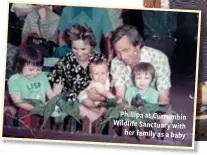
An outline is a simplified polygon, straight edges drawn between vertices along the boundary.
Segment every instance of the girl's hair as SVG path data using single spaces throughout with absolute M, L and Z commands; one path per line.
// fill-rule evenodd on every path
M 72 42 L 78 40 L 80 40 L 87 41 L 91 47 L 95 47 L 96 46 L 96 42 L 92 29 L 85 24 L 83 25 L 77 24 L 73 24 L 71 28 L 66 30 L 64 34 L 65 41 L 66 41 L 69 46 L 71 46 Z
M 92 73 L 92 70 L 94 66 L 102 65 L 106 65 L 106 66 L 108 70 L 108 65 L 106 61 L 102 59 L 99 59 L 92 61 L 89 66 L 89 72 Z
M 132 70 L 132 79 L 135 84 L 135 79 L 136 75 L 138 75 L 142 72 L 143 73 L 147 73 L 145 74 L 149 73 L 152 77 L 153 80 L 155 76 L 155 70 L 153 66 L 152 65 L 152 64 L 144 62 L 141 62 L 135 66 Z
M 18 50 L 15 61 L 14 66 L 15 64 L 14 69 L 17 73 L 21 73 L 24 66 L 28 64 L 28 65 L 39 66 L 37 67 L 43 66 L 44 62 L 44 59 L 42 55 L 42 52 L 35 47 L 34 46 L 24 45 L 20 45 L 18 49 Z

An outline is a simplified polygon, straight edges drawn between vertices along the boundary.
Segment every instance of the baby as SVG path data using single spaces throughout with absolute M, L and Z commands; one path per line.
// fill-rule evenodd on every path
M 134 86 L 130 86 L 128 87 L 126 92 L 125 97 L 130 104 L 134 98 L 135 98 L 137 94 L 140 94 L 141 98 L 153 104 L 157 104 L 159 98 L 159 94 L 158 91 L 151 87 L 151 84 L 155 76 L 155 70 L 153 66 L 149 63 L 141 62 L 133 68 L 132 73 L 132 79 L 134 83 Z
M 100 95 L 106 99 L 109 99 L 115 97 L 110 91 L 110 84 L 109 75 L 109 71 L 107 63 L 103 60 L 96 60 L 90 63 L 89 70 L 91 79 L 92 79 L 88 87 L 79 94 L 78 99 L 84 106 L 91 110 L 92 110 L 100 115 L 100 116 L 103 115 L 106 110 L 106 108 L 101 106 L 99 110 L 98 106 L 100 102 L 101 101 L 94 101 L 89 98 L 89 94 L 91 94 L 96 95 L 96 94 Z

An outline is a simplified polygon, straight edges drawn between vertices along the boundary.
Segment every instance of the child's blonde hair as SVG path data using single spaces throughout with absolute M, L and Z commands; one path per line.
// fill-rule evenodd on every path
M 102 59 L 99 59 L 92 61 L 89 66 L 89 72 L 92 73 L 92 70 L 94 66 L 102 65 L 106 65 L 107 70 L 108 69 L 108 65 L 106 61 Z

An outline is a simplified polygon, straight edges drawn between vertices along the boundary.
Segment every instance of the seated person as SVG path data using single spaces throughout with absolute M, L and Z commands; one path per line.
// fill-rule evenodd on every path
M 59 33 L 59 48 L 56 49 L 53 56 L 56 57 L 60 58 L 64 56 L 68 53 L 72 51 L 72 49 L 68 46 L 67 42 L 64 37 L 64 33 L 66 29 L 70 28 L 72 25 L 77 24 L 83 25 L 87 24 L 92 30 L 96 41 L 96 45 L 94 51 L 98 53 L 103 53 L 100 47 L 102 37 L 103 37 L 105 42 L 106 42 L 106 46 L 104 46 L 109 53 L 110 51 L 110 42 L 109 37 L 110 39 L 110 34 L 114 29 L 108 13 L 107 9 L 104 8 L 88 7 L 68 6 L 62 10 L 61 18 L 60 16 Z
M 9 78 L 8 83 L 8 87 L 9 93 L 14 104 L 15 105 L 19 108 L 25 113 L 29 111 L 33 110 L 34 107 L 30 104 L 26 102 L 23 101 L 23 99 L 36 99 L 40 100 L 44 103 L 46 103 L 46 97 L 49 99 L 53 97 L 54 95 L 47 78 L 43 72 L 42 74 L 42 68 L 44 61 L 42 56 L 42 52 L 35 48 L 31 46 L 21 45 L 19 48 L 16 56 L 15 67 L 16 74 L 13 75 Z M 28 126 L 31 126 L 30 117 L 24 119 L 25 124 Z
M 128 101 L 130 103 L 135 98 L 137 94 L 140 94 L 141 98 L 141 99 L 145 100 L 150 103 L 155 104 L 157 104 L 158 103 L 159 95 L 158 91 L 155 88 L 151 87 L 151 84 L 154 79 L 155 75 L 155 70 L 153 66 L 149 63 L 141 62 L 134 67 L 132 71 L 132 81 L 134 82 L 134 86 L 129 86 L 126 91 L 125 97 Z
M 27 17 L 25 16 L 33 10 L 33 8 L 32 4 L 25 4 L 13 3 L 10 10 L 12 12 L 14 12 L 17 17 Z
M 23 25 L 26 17 L 28 13 L 29 14 L 32 10 L 33 12 L 33 5 L 31 4 L 24 4 L 15 3 L 11 4 L 10 12 L 13 13 L 14 13 L 15 17 L 15 20 L 19 20 L 18 21 L 21 27 L 21 29 Z
M 58 28 L 60 17 L 52 11 L 50 6 L 46 5 L 35 5 L 34 10 L 28 14 L 25 20 L 25 21 L 22 32 L 22 42 L 24 42 L 27 37 L 32 33 L 36 33 L 38 36 L 39 37 L 44 38 L 47 40 L 52 41 L 55 43 L 57 43 L 58 37 Z
M 100 115 L 100 116 L 103 115 L 106 110 L 106 108 L 105 107 L 97 108 L 98 104 L 99 106 L 100 101 L 93 101 L 89 99 L 90 92 L 91 93 L 100 95 L 107 99 L 109 99 L 115 97 L 110 91 L 110 85 L 109 74 L 109 70 L 106 61 L 100 59 L 100 60 L 93 61 L 90 65 L 90 69 L 89 67 L 90 72 L 90 76 L 92 80 L 87 88 L 80 92 L 79 96 L 78 94 L 78 99 L 83 105 L 89 109 L 94 111 Z

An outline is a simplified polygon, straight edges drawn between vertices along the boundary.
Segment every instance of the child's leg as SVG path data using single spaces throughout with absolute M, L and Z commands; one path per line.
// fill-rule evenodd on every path
M 83 100 L 82 104 L 91 111 L 95 112 L 95 113 L 99 114 L 100 112 L 99 107 L 98 109 L 94 101 L 88 99 L 84 99 L 86 100 Z
M 90 122 L 93 122 L 98 119 L 99 115 L 91 110 L 87 108 L 84 106 L 80 105 L 79 107 L 80 111 L 80 116 L 81 118 L 88 117 Z
M 80 116 L 81 118 L 88 117 L 90 122 L 89 125 L 89 133 L 93 132 L 92 131 L 92 123 L 99 118 L 99 115 L 96 113 L 88 109 L 84 106 L 80 105 L 79 107 L 80 111 Z

